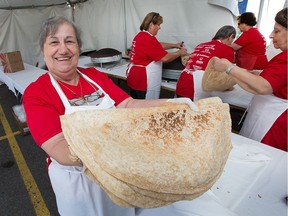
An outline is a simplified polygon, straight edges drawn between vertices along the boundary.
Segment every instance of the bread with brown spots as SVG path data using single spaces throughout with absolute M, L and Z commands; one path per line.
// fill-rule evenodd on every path
M 180 200 L 190 200 L 199 196 L 208 190 L 221 175 L 231 149 L 231 121 L 228 104 L 223 103 L 219 98 L 210 98 L 196 101 L 200 111 L 196 112 L 190 109 L 187 105 L 168 103 L 158 107 L 130 109 L 117 109 L 86 111 L 81 111 L 68 115 L 60 116 L 64 135 L 73 152 L 81 159 L 95 179 L 111 197 L 116 196 L 112 200 L 122 206 L 126 203 L 131 206 L 146 208 L 158 207 Z

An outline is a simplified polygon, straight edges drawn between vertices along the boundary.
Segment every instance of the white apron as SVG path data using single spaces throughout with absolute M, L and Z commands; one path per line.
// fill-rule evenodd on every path
M 155 61 L 150 62 L 147 66 L 139 65 L 131 63 L 128 66 L 128 68 L 126 72 L 126 76 L 128 76 L 131 68 L 134 66 L 141 67 L 146 67 L 147 87 L 145 99 L 159 99 L 160 95 L 161 86 L 162 80 L 162 62 L 160 61 L 155 62 Z
M 202 89 L 202 80 L 204 73 L 204 71 L 202 70 L 190 71 L 187 69 L 185 69 L 181 72 L 184 73 L 188 73 L 192 75 L 193 76 L 194 88 L 194 101 L 205 98 L 210 97 L 210 93 L 208 92 L 204 92 Z
M 83 167 L 79 166 L 65 166 L 60 164 L 51 157 L 52 162 L 49 166 L 48 171 L 51 182 L 56 198 L 58 210 L 61 216 L 119 216 L 135 216 L 135 209 L 131 208 L 124 208 L 114 204 L 103 190 L 95 183 L 90 180 L 83 172 Z M 80 73 L 84 78 L 98 87 L 105 95 L 101 103 L 97 106 L 71 106 L 59 85 L 53 77 L 49 73 L 52 84 L 58 93 L 65 107 L 65 114 L 67 114 L 80 110 L 104 109 L 115 108 L 115 103 L 98 84 L 85 75 Z
M 287 100 L 279 98 L 273 95 L 255 95 L 252 100 L 250 105 L 248 109 L 248 113 L 246 117 L 242 127 L 239 134 L 243 136 L 247 137 L 260 142 L 272 126 L 276 120 L 287 108 Z
M 159 99 L 160 95 L 161 86 L 162 78 L 162 62 L 160 61 L 154 62 L 156 61 L 152 61 L 151 63 L 146 66 L 147 85 L 147 88 L 146 95 L 145 99 Z

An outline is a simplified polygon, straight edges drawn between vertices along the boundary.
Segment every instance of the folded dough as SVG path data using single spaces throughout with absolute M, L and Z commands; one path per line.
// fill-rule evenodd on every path
M 76 112 L 72 114 L 61 116 L 62 129 L 69 146 L 87 168 L 87 175 L 104 189 L 114 202 L 125 207 L 132 207 L 151 208 L 163 206 L 179 200 L 191 200 L 201 195 L 209 189 L 220 176 L 222 172 L 232 146 L 230 137 L 231 129 L 231 121 L 228 104 L 223 103 L 219 98 L 207 98 L 195 102 L 201 111 L 197 112 L 190 109 L 187 105 L 167 103 L 162 106 L 147 108 L 95 110 Z
M 203 91 L 209 92 L 214 91 L 224 91 L 232 89 L 232 88 L 236 83 L 236 82 L 231 76 L 227 75 L 225 71 L 221 72 L 217 71 L 214 70 L 213 65 L 213 59 L 210 59 L 205 70 L 202 80 L 202 87 Z

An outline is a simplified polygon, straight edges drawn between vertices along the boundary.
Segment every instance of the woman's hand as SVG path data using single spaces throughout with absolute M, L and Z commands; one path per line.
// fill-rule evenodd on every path
M 63 165 L 70 166 L 79 166 L 82 164 L 78 162 L 80 161 L 72 161 L 71 158 L 71 153 L 66 140 L 62 132 L 58 134 L 57 134 L 49 139 L 43 143 L 41 147 L 45 152 L 59 163 Z
M 174 48 L 182 49 L 180 48 L 184 47 L 184 41 L 178 43 L 176 43 Z
M 187 50 L 184 46 L 179 49 L 179 53 L 181 57 L 184 56 L 188 55 Z
M 212 57 L 211 59 L 214 70 L 222 72 L 227 70 L 226 69 L 232 64 L 229 60 L 222 58 L 224 59 L 220 59 L 217 57 Z

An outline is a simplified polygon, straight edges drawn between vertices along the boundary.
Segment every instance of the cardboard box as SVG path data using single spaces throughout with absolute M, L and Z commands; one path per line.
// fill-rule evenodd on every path
M 30 131 L 28 127 L 26 122 L 21 122 L 18 118 L 14 111 L 12 113 L 14 117 L 16 123 L 22 135 L 26 135 L 30 133 Z
M 24 65 L 22 59 L 22 57 L 20 51 L 16 51 L 12 52 L 4 53 L 0 54 L 0 57 L 3 67 L 5 73 L 10 73 L 18 71 L 24 70 Z

